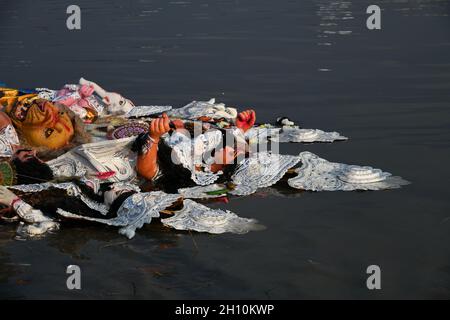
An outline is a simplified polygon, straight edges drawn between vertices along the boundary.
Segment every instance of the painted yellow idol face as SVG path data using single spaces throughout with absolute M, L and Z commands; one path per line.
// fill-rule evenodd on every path
M 43 99 L 22 99 L 7 109 L 9 116 L 18 130 L 30 145 L 36 147 L 46 147 L 53 150 L 62 148 L 68 144 L 74 135 L 74 128 L 71 120 L 69 116 L 65 111 L 61 110 L 51 102 Z

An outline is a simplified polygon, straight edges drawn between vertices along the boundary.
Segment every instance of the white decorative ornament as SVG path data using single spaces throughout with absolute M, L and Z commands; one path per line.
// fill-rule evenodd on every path
M 222 133 L 218 130 L 210 130 L 192 139 L 184 134 L 176 132 L 174 134 L 165 136 L 164 141 L 168 146 L 172 148 L 172 155 L 174 163 L 178 163 L 191 172 L 191 178 L 197 185 L 208 185 L 214 183 L 222 173 L 221 171 L 215 173 L 211 172 L 203 160 L 205 155 L 206 154 L 216 148 L 222 141 Z
M 214 234 L 231 233 L 240 234 L 244 234 L 250 231 L 260 230 L 264 228 L 255 221 L 257 220 L 238 217 L 237 215 L 230 211 L 225 211 L 218 209 L 212 209 L 188 199 L 184 201 L 184 206 L 182 210 L 175 212 L 174 216 L 165 219 L 161 219 L 162 224 L 177 230 L 187 230 L 199 232 L 204 232 Z
M 63 183 L 58 183 L 46 182 L 38 184 L 18 185 L 10 186 L 8 188 L 13 190 L 17 190 L 26 193 L 35 193 L 39 192 L 53 188 L 64 190 L 66 190 L 67 195 L 79 198 L 79 199 L 91 209 L 95 210 L 104 215 L 108 214 L 109 208 L 102 203 L 97 202 L 84 195 L 80 189 L 76 184 L 71 182 Z
M 59 228 L 59 224 L 43 214 L 42 211 L 35 209 L 25 202 L 21 200 L 16 202 L 13 206 L 14 210 L 21 219 L 27 223 L 21 222 L 17 230 L 17 235 L 24 237 L 32 237 L 41 235 L 47 232 L 47 231 L 56 230 Z
M 279 128 L 268 125 L 262 127 L 256 127 L 252 128 L 245 133 L 247 139 L 252 142 L 264 143 L 270 140 L 274 142 L 287 143 L 287 142 L 300 143 L 326 142 L 343 141 L 349 139 L 337 132 L 327 132 L 317 129 L 302 129 L 297 126 L 284 126 L 283 128 Z
M 51 168 L 57 171 L 63 171 L 64 175 L 72 170 L 79 173 L 84 169 L 89 174 L 96 174 L 100 172 L 107 172 L 114 171 L 115 175 L 108 179 L 109 182 L 125 182 L 133 180 L 136 176 L 135 166 L 137 159 L 136 154 L 131 151 L 131 146 L 135 139 L 134 137 L 120 139 L 103 141 L 85 144 L 75 148 L 61 156 L 47 163 Z M 82 167 L 78 164 L 74 167 L 74 161 L 80 163 Z
M 48 162 L 47 162 L 53 173 L 54 177 L 61 178 L 80 177 L 85 177 L 87 173 L 87 169 L 80 162 L 75 159 L 67 157 L 60 157 Z
M 236 188 L 229 193 L 240 196 L 247 195 L 254 193 L 257 189 L 271 186 L 276 183 L 285 175 L 288 170 L 296 165 L 301 160 L 298 156 L 274 154 L 267 152 L 261 152 L 253 155 L 249 158 L 245 159 L 238 167 L 232 177 L 232 181 Z
M 46 88 L 37 88 L 34 90 L 38 93 L 38 97 L 45 100 L 52 101 L 55 99 L 58 92 L 57 90 L 54 90 Z
M 172 109 L 172 107 L 170 106 L 136 106 L 123 116 L 128 118 L 133 117 L 145 117 L 153 115 L 160 114 L 164 112 L 166 112 Z
M 400 177 L 393 176 L 389 173 L 381 170 L 366 166 L 362 166 L 348 165 L 340 163 L 333 163 L 321 158 L 314 154 L 309 152 L 302 152 L 299 156 L 301 160 L 302 166 L 296 169 L 297 176 L 288 180 L 288 184 L 293 188 L 311 191 L 339 191 L 372 190 L 394 189 L 410 183 Z
M 359 184 L 374 183 L 386 180 L 386 179 L 392 175 L 379 169 L 375 169 L 371 167 L 367 166 L 360 166 L 350 165 L 337 177 L 341 180 L 348 183 Z
M 46 216 L 42 213 L 42 211 L 35 209 L 30 205 L 22 200 L 18 200 L 20 201 L 15 202 L 13 206 L 14 210 L 21 219 L 28 223 L 38 223 L 47 221 L 51 221 L 52 219 Z
M 140 228 L 145 224 L 151 222 L 152 218 L 160 217 L 159 212 L 170 206 L 179 199 L 180 196 L 176 194 L 167 194 L 160 191 L 155 192 L 145 193 L 137 193 L 127 198 L 117 212 L 117 217 L 110 219 L 101 219 L 81 216 L 59 209 L 58 208 L 57 213 L 64 217 L 74 219 L 78 219 L 96 222 L 112 226 L 122 227 L 119 231 L 120 234 L 124 235 L 130 239 L 134 237 L 136 229 Z
M 12 125 L 8 125 L 1 130 L 0 131 L 0 157 L 11 157 L 13 154 L 13 145 L 20 145 L 19 139 L 17 135 L 16 131 Z
M 208 101 L 194 101 L 185 106 L 181 108 L 173 109 L 168 113 L 170 117 L 175 117 L 194 120 L 200 117 L 204 116 L 209 117 L 213 119 L 219 119 L 223 118 L 227 120 L 234 120 L 237 116 L 237 110 L 234 108 L 228 108 L 222 103 L 216 104 L 215 98 Z
M 339 134 L 338 132 L 327 132 L 317 129 L 301 129 L 295 126 L 286 126 L 282 128 L 279 134 L 278 139 L 272 139 L 272 141 L 285 142 L 305 143 L 320 142 L 332 142 L 337 141 L 348 140 L 348 138 Z

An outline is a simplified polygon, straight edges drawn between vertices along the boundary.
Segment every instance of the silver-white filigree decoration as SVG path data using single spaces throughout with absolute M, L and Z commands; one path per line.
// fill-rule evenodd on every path
M 39 98 L 51 101 L 55 100 L 56 97 L 58 92 L 57 90 L 54 90 L 46 88 L 36 88 L 35 90 L 38 94 Z
M 302 166 L 296 169 L 297 176 L 288 180 L 288 184 L 293 188 L 312 191 L 343 191 L 366 190 L 378 190 L 399 188 L 403 185 L 410 183 L 400 177 L 394 176 L 387 172 L 367 166 L 348 165 L 340 163 L 333 163 L 321 158 L 310 152 L 302 152 L 299 156 L 301 160 Z
M 136 229 L 142 228 L 143 225 L 151 222 L 152 218 L 160 217 L 159 212 L 170 206 L 180 198 L 180 196 L 176 194 L 169 194 L 159 191 L 154 192 L 144 193 L 137 193 L 127 198 L 117 212 L 117 217 L 110 219 L 101 219 L 81 216 L 59 209 L 58 208 L 57 213 L 64 217 L 72 219 L 78 219 L 96 222 L 112 226 L 122 227 L 119 231 L 120 234 L 124 235 L 130 239 L 134 237 Z
M 307 143 L 318 142 L 330 142 L 348 140 L 348 138 L 344 136 L 337 132 L 327 132 L 317 129 L 302 129 L 295 126 L 286 126 L 282 128 L 279 134 L 278 140 L 274 140 L 272 137 L 272 141 L 287 142 Z
M 76 185 L 72 182 L 62 183 L 44 182 L 46 183 L 33 184 L 17 185 L 9 186 L 8 189 L 17 190 L 26 193 L 35 193 L 50 189 L 51 188 L 55 188 L 69 190 L 74 190 L 74 193 L 78 193 L 78 189 Z M 70 192 L 72 191 L 67 191 Z
M 16 190 L 26 193 L 35 193 L 39 192 L 53 188 L 64 190 L 66 190 L 67 195 L 79 198 L 80 200 L 90 208 L 97 211 L 103 215 L 107 215 L 109 208 L 105 205 L 95 201 L 84 195 L 81 190 L 76 184 L 71 182 L 63 183 L 57 183 L 47 182 L 45 183 L 36 184 L 20 185 L 16 185 L 8 187 L 9 189 Z
M 189 199 L 208 199 L 222 197 L 227 194 L 227 189 L 225 185 L 219 184 L 212 184 L 205 186 L 197 186 L 189 188 L 184 188 L 178 189 L 178 193 L 184 197 L 182 198 Z
M 173 109 L 167 113 L 170 117 L 175 117 L 194 120 L 200 117 L 205 116 L 214 119 L 219 119 L 223 118 L 227 120 L 231 120 L 237 118 L 237 110 L 233 108 L 226 107 L 224 103 L 216 103 L 215 99 L 212 99 L 208 101 L 194 101 L 185 106 L 181 108 Z
M 79 146 L 59 157 L 46 163 L 51 167 L 63 167 L 69 171 L 73 170 L 80 172 L 81 168 L 78 163 L 76 168 L 70 168 L 75 161 L 81 164 L 88 173 L 94 175 L 100 172 L 106 172 L 115 171 L 115 175 L 106 180 L 110 182 L 125 182 L 133 180 L 136 176 L 135 166 L 136 162 L 136 154 L 130 150 L 131 145 L 135 139 L 134 137 L 120 139 L 103 141 L 85 144 Z
M 281 128 L 274 127 L 266 124 L 265 126 L 252 128 L 246 132 L 246 138 L 251 141 L 262 143 L 266 142 L 270 140 L 274 142 L 288 143 L 286 142 L 302 143 L 325 142 L 343 141 L 349 139 L 337 132 L 327 132 L 317 129 L 303 129 L 296 126 L 285 126 Z
M 276 183 L 285 175 L 288 170 L 296 165 L 301 160 L 298 156 L 274 154 L 269 152 L 261 152 L 255 154 L 241 162 L 232 177 L 232 181 L 236 188 L 229 193 L 241 196 L 254 193 L 257 189 L 271 186 Z
M 133 117 L 145 117 L 153 115 L 162 114 L 160 113 L 166 112 L 172 109 L 172 107 L 170 106 L 136 106 L 133 108 L 127 113 L 124 116 L 128 118 Z
M 210 153 L 222 143 L 222 133 L 218 130 L 210 130 L 192 139 L 184 134 L 176 132 L 174 134 L 165 136 L 164 141 L 168 146 L 172 148 L 172 156 L 174 163 L 180 164 L 191 172 L 191 178 L 197 185 L 206 185 L 214 183 L 222 173 L 221 171 L 214 173 L 210 171 L 208 166 L 205 161 Z
M 16 131 L 12 125 L 8 125 L 1 130 L 0 131 L 0 157 L 11 157 L 13 154 L 13 145 L 20 145 L 19 139 L 17 135 Z
M 30 205 L 22 200 L 18 200 L 20 201 L 15 202 L 13 206 L 14 210 L 21 219 L 28 223 L 38 223 L 46 221 L 51 221 L 52 219 L 44 215 L 42 211 L 40 210 L 35 209 Z
M 138 185 L 131 183 L 121 182 L 117 182 L 119 183 L 113 183 L 110 187 L 110 189 L 113 189 L 117 191 L 133 191 L 138 193 L 142 191 L 141 190 Z
M 51 169 L 53 173 L 54 177 L 61 178 L 81 177 L 85 177 L 87 173 L 87 168 L 80 162 L 75 159 L 67 157 L 60 157 L 46 163 Z
M 212 209 L 188 199 L 184 201 L 184 206 L 182 210 L 175 212 L 174 216 L 165 219 L 161 219 L 162 224 L 177 230 L 187 230 L 199 232 L 204 232 L 214 234 L 230 233 L 243 234 L 256 230 L 260 230 L 264 227 L 258 224 L 256 220 L 238 217 L 238 216 L 229 210 Z

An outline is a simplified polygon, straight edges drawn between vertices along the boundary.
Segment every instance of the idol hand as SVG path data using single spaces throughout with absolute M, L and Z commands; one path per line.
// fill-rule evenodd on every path
M 0 204 L 6 205 L 7 206 L 11 206 L 14 201 L 14 200 L 19 199 L 16 195 L 7 188 L 4 186 L 0 186 Z
M 170 131 L 170 120 L 168 116 L 164 112 L 163 117 L 152 120 L 151 124 L 150 125 L 150 131 L 149 129 L 150 136 L 154 141 L 158 141 L 161 136 L 169 131 Z
M 256 114 L 254 110 L 246 110 L 246 111 L 239 113 L 236 120 L 236 126 L 241 129 L 245 132 L 251 128 L 252 128 L 256 121 Z

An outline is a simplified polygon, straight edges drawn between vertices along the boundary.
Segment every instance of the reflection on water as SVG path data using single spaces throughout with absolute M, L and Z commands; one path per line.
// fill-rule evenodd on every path
M 450 5 L 448 0 L 393 0 L 393 2 L 396 6 L 392 9 L 402 13 L 403 16 L 415 16 L 438 17 L 447 17 L 449 14 Z
M 320 19 L 320 22 L 318 30 L 318 39 L 323 42 L 318 42 L 318 45 L 332 45 L 333 41 L 333 35 L 349 35 L 353 32 L 348 29 L 352 26 L 344 22 L 354 19 L 352 11 L 352 1 L 317 1 L 318 11 L 317 9 L 317 14 Z
M 8 244 L 14 236 L 14 231 L 12 228 L 8 228 L 2 225 L 0 228 L 0 283 L 6 282 L 9 277 L 14 273 L 13 271 L 14 269 L 9 260 L 8 254 L 3 251 L 4 247 L 8 245 Z
M 28 264 L 13 261 L 10 256 L 5 249 L 14 237 L 15 233 L 14 229 L 6 226 L 0 225 L 0 297 L 4 298 L 9 297 L 8 292 L 7 285 L 11 278 L 16 275 L 20 273 L 23 268 L 28 267 Z
M 316 13 L 320 20 L 317 32 L 317 36 L 318 40 L 317 45 L 326 47 L 331 46 L 337 42 L 341 36 L 347 36 L 352 34 L 352 25 L 353 21 L 348 21 L 355 19 L 352 11 L 353 7 L 351 1 L 316 1 L 317 9 Z M 329 72 L 334 70 L 327 66 L 325 67 L 319 67 L 318 72 Z M 332 50 L 332 48 L 323 48 L 323 50 Z
M 377 3 L 382 9 L 382 32 L 369 32 L 366 27 L 366 9 L 371 1 L 279 0 L 168 1 L 160 0 L 96 1 L 78 0 L 83 11 L 82 32 L 68 32 L 65 27 L 65 2 L 57 0 L 41 1 L 3 1 L 0 13 L 0 82 L 19 87 L 45 86 L 55 88 L 84 76 L 135 100 L 139 104 L 166 104 L 180 106 L 194 99 L 216 98 L 230 105 L 256 108 L 260 122 L 273 120 L 278 116 L 289 116 L 304 126 L 339 131 L 351 138 L 348 142 L 336 144 L 282 145 L 282 152 L 294 154 L 307 150 L 331 161 L 364 164 L 384 168 L 413 182 L 408 188 L 386 192 L 342 193 L 293 193 L 283 188 L 267 188 L 249 197 L 232 199 L 229 204 L 214 205 L 260 221 L 268 230 L 240 236 L 180 233 L 169 230 L 156 223 L 139 230 L 135 239 L 128 240 L 117 234 L 117 229 L 94 225 L 66 225 L 58 232 L 37 241 L 14 241 L 15 225 L 0 225 L 0 297 L 87 298 L 375 298 L 365 287 L 365 270 L 368 264 L 379 263 L 386 272 L 385 286 L 379 298 L 450 298 L 449 246 L 450 233 L 448 192 L 445 177 L 450 175 L 450 155 L 449 94 L 450 90 L 449 1 L 388 0 Z M 70 264 L 80 264 L 83 274 L 83 291 L 70 293 L 65 287 L 65 267 Z

